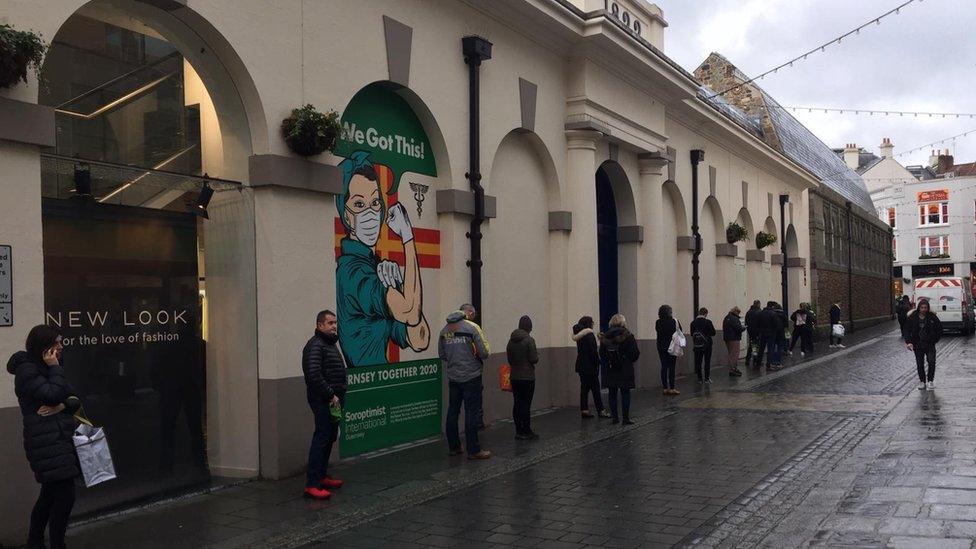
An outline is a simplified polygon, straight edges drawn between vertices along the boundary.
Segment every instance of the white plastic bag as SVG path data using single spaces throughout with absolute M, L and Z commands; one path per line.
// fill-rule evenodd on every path
M 79 418 L 82 423 L 76 428 L 73 438 L 79 462 L 84 478 L 86 487 L 91 487 L 106 481 L 117 478 L 104 429 L 92 425 L 86 420 Z
M 839 338 L 844 337 L 845 333 L 845 329 L 843 325 L 838 323 L 832 325 L 832 330 L 833 336 Z
M 686 339 L 680 324 L 676 319 L 676 324 L 677 328 L 672 336 L 671 342 L 668 348 L 668 353 L 673 356 L 678 357 L 683 356 L 686 343 Z

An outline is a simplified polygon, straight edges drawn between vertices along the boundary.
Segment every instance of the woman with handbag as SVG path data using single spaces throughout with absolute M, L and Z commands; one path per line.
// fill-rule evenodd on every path
M 577 347 L 577 355 L 575 368 L 580 380 L 580 403 L 581 417 L 585 419 L 595 417 L 589 412 L 588 405 L 589 396 L 591 392 L 597 414 L 602 418 L 610 418 L 610 413 L 604 408 L 601 396 L 599 381 L 600 360 L 597 339 L 593 330 L 594 322 L 592 316 L 583 316 L 573 328 L 573 339 Z
M 606 374 L 603 381 L 604 386 L 609 392 L 608 397 L 612 424 L 618 423 L 618 412 L 617 401 L 619 392 L 621 403 L 621 411 L 624 426 L 632 423 L 630 415 L 630 391 L 635 388 L 635 369 L 634 364 L 641 355 L 634 335 L 627 329 L 625 316 L 618 313 L 611 317 L 608 330 L 600 338 L 600 357 L 607 366 Z
M 39 325 L 30 330 L 26 340 L 25 350 L 15 353 L 8 362 L 7 371 L 15 376 L 15 390 L 23 417 L 24 443 L 27 458 L 37 481 L 41 484 L 41 491 L 31 515 L 27 547 L 32 548 L 44 548 L 44 530 L 49 527 L 49 548 L 64 549 L 68 521 L 75 499 L 75 480 L 81 473 L 72 436 L 77 423 L 73 415 L 80 409 L 81 403 L 68 382 L 60 362 L 62 348 L 61 336 L 55 328 L 45 325 Z
M 829 309 L 830 330 L 829 339 L 829 348 L 842 348 L 846 347 L 842 344 L 842 340 L 845 333 L 844 327 L 841 321 L 841 310 L 839 304 L 835 303 Z
M 675 388 L 675 373 L 677 356 L 683 355 L 684 339 L 678 320 L 674 318 L 672 307 L 666 304 L 659 307 L 659 317 L 656 322 L 655 326 L 657 337 L 657 347 L 661 364 L 661 378 L 664 395 L 671 396 L 679 395 L 680 391 Z

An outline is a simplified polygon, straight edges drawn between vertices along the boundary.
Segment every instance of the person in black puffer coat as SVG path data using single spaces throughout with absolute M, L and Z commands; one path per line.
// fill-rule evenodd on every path
M 594 321 L 591 316 L 583 316 L 573 328 L 573 334 L 572 338 L 575 342 L 577 347 L 577 357 L 574 370 L 578 373 L 580 380 L 580 409 L 582 418 L 590 418 L 594 417 L 589 411 L 588 406 L 589 394 L 592 393 L 595 407 L 599 416 L 603 418 L 609 418 L 610 414 L 604 407 L 601 396 L 599 382 L 600 360 L 597 339 L 593 329 Z
M 332 311 L 324 310 L 316 316 L 316 331 L 302 350 L 302 367 L 306 385 L 308 401 L 313 413 L 315 429 L 309 452 L 307 479 L 304 496 L 318 499 L 328 499 L 331 495 L 328 489 L 340 488 L 344 482 L 327 475 L 328 460 L 339 431 L 339 423 L 332 420 L 330 408 L 334 406 L 343 407 L 347 385 L 346 362 L 337 345 L 338 339 L 337 317 Z
M 640 356 L 639 348 L 633 335 L 626 327 L 626 318 L 619 313 L 610 318 L 608 331 L 600 336 L 600 357 L 608 366 L 603 384 L 609 391 L 608 397 L 612 423 L 618 423 L 617 394 L 621 395 L 621 411 L 624 425 L 631 425 L 630 408 L 630 390 L 635 388 L 635 369 L 634 364 Z
M 506 350 L 507 359 L 511 368 L 510 378 L 513 397 L 513 418 L 515 425 L 517 439 L 535 439 L 539 436 L 531 430 L 531 405 L 535 387 L 535 367 L 539 360 L 539 356 L 534 338 L 530 335 L 532 330 L 532 322 L 530 317 L 526 315 L 520 318 L 517 329 L 512 332 Z
M 929 301 L 922 298 L 918 303 L 917 308 L 907 317 L 903 338 L 909 348 L 915 355 L 917 366 L 917 371 L 920 381 L 919 390 L 935 389 L 934 379 L 936 363 L 936 345 L 940 340 L 943 334 L 942 322 L 932 310 Z M 928 371 L 926 376 L 925 365 L 926 360 L 928 364 Z
M 69 518 L 75 499 L 74 481 L 81 473 L 72 437 L 77 423 L 73 416 L 81 407 L 81 402 L 70 385 L 60 364 L 62 347 L 61 336 L 55 328 L 43 324 L 33 328 L 28 334 L 24 351 L 15 353 L 8 361 L 7 371 L 15 376 L 15 389 L 23 419 L 23 436 L 26 455 L 36 479 L 41 485 L 41 491 L 31 515 L 27 546 L 31 548 L 44 548 L 44 530 L 49 527 L 51 549 L 65 548 L 65 534 Z

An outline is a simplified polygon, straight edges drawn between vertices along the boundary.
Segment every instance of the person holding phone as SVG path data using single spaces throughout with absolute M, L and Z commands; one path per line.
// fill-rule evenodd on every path
M 7 371 L 15 376 L 15 390 L 23 418 L 24 445 L 27 459 L 36 479 L 41 485 L 41 491 L 31 514 L 27 546 L 31 548 L 49 547 L 53 549 L 65 548 L 65 535 L 69 518 L 75 499 L 75 480 L 81 473 L 72 436 L 76 426 L 74 415 L 81 407 L 81 402 L 70 385 L 61 366 L 62 336 L 53 326 L 39 325 L 31 329 L 26 339 L 25 350 L 16 353 L 8 360 Z M 49 545 L 44 544 L 44 530 L 49 529 Z

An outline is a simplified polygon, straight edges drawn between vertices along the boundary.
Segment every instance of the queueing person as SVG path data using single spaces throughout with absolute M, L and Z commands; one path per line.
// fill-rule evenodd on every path
M 747 351 L 744 363 L 748 366 L 754 354 L 753 347 L 760 348 L 760 344 L 761 332 L 760 327 L 761 323 L 760 316 L 762 311 L 761 302 L 758 300 L 754 300 L 753 304 L 746 313 L 744 320 L 748 337 L 747 344 Z
M 935 390 L 934 380 L 936 364 L 936 345 L 941 338 L 943 331 L 941 322 L 937 315 L 932 311 L 928 300 L 922 299 L 918 303 L 914 312 L 908 315 L 903 336 L 909 350 L 914 352 L 916 360 L 917 370 L 920 381 L 918 390 Z M 926 360 L 928 364 L 928 370 L 926 375 L 925 364 Z
M 627 329 L 625 316 L 618 313 L 611 317 L 608 330 L 600 336 L 600 356 L 607 366 L 606 374 L 603 381 L 603 386 L 609 390 L 608 398 L 612 423 L 618 423 L 618 392 L 620 397 L 622 421 L 624 425 L 632 424 L 630 413 L 631 396 L 630 391 L 635 388 L 635 369 L 634 364 L 641 355 L 634 335 Z
M 469 303 L 464 303 L 457 309 L 464 313 L 465 318 L 473 327 L 477 329 L 483 339 L 486 338 L 485 337 L 481 328 L 476 321 L 477 319 L 477 311 L 473 304 Z M 483 414 L 483 407 L 479 409 L 477 418 L 477 427 L 478 431 L 482 431 L 486 429 L 487 426 L 484 421 Z
M 591 316 L 583 316 L 573 328 L 573 339 L 577 347 L 577 356 L 575 366 L 575 370 L 580 380 L 580 409 L 582 418 L 593 418 L 588 406 L 589 395 L 592 394 L 595 408 L 600 418 L 610 418 L 610 413 L 604 408 L 602 400 L 599 381 L 600 359 L 597 339 L 593 329 L 594 321 Z
M 489 459 L 492 452 L 481 448 L 478 436 L 478 420 L 482 417 L 483 363 L 490 354 L 489 344 L 479 326 L 467 318 L 464 312 L 459 310 L 448 315 L 445 326 L 440 332 L 438 342 L 438 355 L 442 362 L 449 381 L 449 403 L 445 431 L 449 446 L 449 455 L 459 455 L 463 453 L 458 428 L 461 406 L 464 405 L 466 450 L 468 454 L 468 459 L 476 460 Z
M 843 326 L 841 322 L 841 310 L 839 304 L 835 303 L 829 309 L 830 330 L 829 334 L 829 348 L 846 348 L 842 343 L 843 336 L 835 336 L 834 330 L 834 326 L 839 324 Z
M 896 312 L 900 329 L 904 334 L 905 327 L 911 307 L 910 299 L 907 295 L 903 295 L 898 301 L 896 307 Z
M 75 501 L 75 479 L 81 475 L 72 435 L 77 424 L 73 416 L 81 407 L 81 403 L 68 381 L 61 363 L 61 334 L 53 327 L 42 324 L 32 328 L 27 335 L 25 350 L 14 353 L 7 363 L 7 372 L 14 374 L 14 389 L 23 419 L 24 431 L 24 449 L 35 479 L 42 487 L 30 516 L 30 525 L 27 535 L 27 547 L 47 547 L 61 549 L 65 547 L 64 537 Z M 44 545 L 44 530 L 48 530 L 50 545 Z
M 746 329 L 743 325 L 741 318 L 741 310 L 738 306 L 734 306 L 726 316 L 723 321 L 723 339 L 725 343 L 730 367 L 728 376 L 737 377 L 743 376 L 738 367 L 738 363 L 741 346 L 741 341 L 743 333 Z
M 672 307 L 666 304 L 659 307 L 658 318 L 655 324 L 656 335 L 657 339 L 656 343 L 661 365 L 661 378 L 664 395 L 673 396 L 680 394 L 675 385 L 676 356 L 669 354 L 669 347 L 675 334 L 680 328 L 679 322 L 674 318 Z
M 766 366 L 770 366 L 770 345 L 774 338 L 775 330 L 775 314 L 773 310 L 773 301 L 768 301 L 765 307 L 758 312 L 754 323 L 757 327 L 759 344 L 753 357 L 755 369 L 763 366 L 764 354 L 766 361 Z
M 698 316 L 692 321 L 690 327 L 693 344 L 695 374 L 699 383 L 711 383 L 710 374 L 710 366 L 712 351 L 713 339 L 716 334 L 715 328 L 712 322 L 707 318 L 708 312 L 707 308 L 701 307 L 698 312 Z
M 792 326 L 792 336 L 789 349 L 791 355 L 798 341 L 800 342 L 801 356 L 805 356 L 812 353 L 813 349 L 812 344 L 812 336 L 815 323 L 815 317 L 808 303 L 801 303 L 798 309 L 791 314 L 790 319 Z
M 531 415 L 531 407 L 535 386 L 535 368 L 539 360 L 539 356 L 534 338 L 530 334 L 532 330 L 532 322 L 530 317 L 526 315 L 520 318 L 517 329 L 512 332 L 506 350 L 507 359 L 511 369 L 510 377 L 513 399 L 513 418 L 516 431 L 515 438 L 521 440 L 538 438 L 537 434 L 533 432 L 530 425 Z
M 302 350 L 302 368 L 306 386 L 307 401 L 313 413 L 314 431 L 309 452 L 306 484 L 303 496 L 317 499 L 328 499 L 331 495 L 330 489 L 340 488 L 344 482 L 327 475 L 328 461 L 339 432 L 339 421 L 332 418 L 332 409 L 344 405 L 347 386 L 346 361 L 338 346 L 338 326 L 336 314 L 328 309 L 317 313 L 314 333 Z

